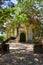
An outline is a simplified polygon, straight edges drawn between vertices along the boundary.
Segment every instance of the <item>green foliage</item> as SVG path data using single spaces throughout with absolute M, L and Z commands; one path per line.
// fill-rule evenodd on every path
M 2 42 L 6 39 L 6 35 L 1 35 L 0 38 L 0 42 Z
M 15 8 L 11 7 L 7 7 L 3 9 L 1 7 L 0 9 L 0 25 L 3 24 L 3 23 L 9 21 L 7 20 L 12 18 L 11 14 L 12 15 L 13 15 Z
M 28 14 L 35 16 L 33 15 L 37 16 L 37 17 L 41 22 L 40 18 L 42 17 L 37 15 L 42 15 L 42 12 L 40 8 L 42 4 L 43 0 L 16 0 L 18 1 L 16 5 L 12 7 L 11 6 L 9 7 L 3 8 L 5 9 L 0 8 L 0 25 L 7 21 L 7 23 L 9 18 L 9 20 L 13 19 L 11 22 L 11 26 L 13 27 L 18 25 L 18 23 L 24 23 L 28 21 L 30 19 L 26 16 L 28 15 L 30 15 Z M 13 21 L 13 22 L 12 23 L 12 21 Z M 39 22 L 38 21 L 38 23 L 39 23 Z
M 19 18 L 21 23 L 26 23 L 28 20 L 27 15 L 23 13 L 19 16 L 21 18 Z
M 11 23 L 11 27 L 18 26 L 20 22 L 21 23 L 26 23 L 28 20 L 27 15 L 25 13 L 19 14 L 16 13 L 14 17 L 14 21 L 12 22 Z
M 19 25 L 21 23 L 31 22 L 33 20 L 31 18 L 33 17 L 31 17 L 29 20 L 29 18 L 28 14 L 29 15 L 35 17 L 36 16 L 38 20 L 37 19 L 37 23 L 36 21 L 36 17 L 34 21 L 36 22 L 37 26 L 38 24 L 40 28 L 42 23 L 41 22 L 43 22 L 43 4 L 43 0 L 16 0 L 18 1 L 16 5 L 4 8 L 5 9 L 0 8 L 0 25 L 3 25 L 3 23 L 8 22 L 8 24 L 10 20 L 10 28 L 13 29 L 14 29 L 14 27 Z M 0 39 L 2 42 L 4 40 L 4 36 L 1 36 Z M 32 20 L 30 22 L 30 20 L 30 19 Z M 42 28 L 42 30 L 43 30 L 43 29 Z M 41 20 L 42 20 L 42 21 L 41 21 Z

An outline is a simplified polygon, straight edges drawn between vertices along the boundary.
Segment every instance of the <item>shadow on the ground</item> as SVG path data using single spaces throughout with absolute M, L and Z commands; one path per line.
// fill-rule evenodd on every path
M 14 51 L 10 51 L 10 53 L 7 53 L 3 55 L 0 59 L 0 65 L 43 65 L 43 56 L 42 58 L 40 54 L 35 54 L 31 52 L 29 52 L 25 50 L 12 50 Z
M 42 54 L 43 52 L 43 45 L 42 44 L 38 45 L 40 44 L 35 44 L 33 48 L 34 50 L 33 49 L 34 53 L 38 53 Z

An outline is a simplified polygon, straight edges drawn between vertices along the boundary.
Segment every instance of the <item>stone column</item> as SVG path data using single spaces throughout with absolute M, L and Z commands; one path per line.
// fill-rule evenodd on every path
M 29 28 L 30 24 L 28 23 L 24 25 L 26 25 L 26 42 L 30 41 L 29 40 Z
M 17 35 L 17 29 L 15 27 L 14 34 L 15 38 Z
M 28 42 L 29 31 L 28 30 L 29 28 L 27 26 L 26 31 L 26 42 Z
M 14 37 L 16 37 L 17 35 L 17 28 L 15 28 L 14 33 Z M 17 44 L 18 40 L 18 37 L 17 37 L 15 41 Z

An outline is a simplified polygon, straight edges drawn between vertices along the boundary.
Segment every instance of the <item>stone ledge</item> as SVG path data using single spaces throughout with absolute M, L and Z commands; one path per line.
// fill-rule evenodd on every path
M 34 45 L 34 53 L 43 53 L 43 45 L 39 44 L 41 45 Z

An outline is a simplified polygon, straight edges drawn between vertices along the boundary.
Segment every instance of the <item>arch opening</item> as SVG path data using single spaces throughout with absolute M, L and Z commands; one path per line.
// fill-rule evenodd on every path
M 20 42 L 26 42 L 26 37 L 25 33 L 22 32 L 20 35 Z

